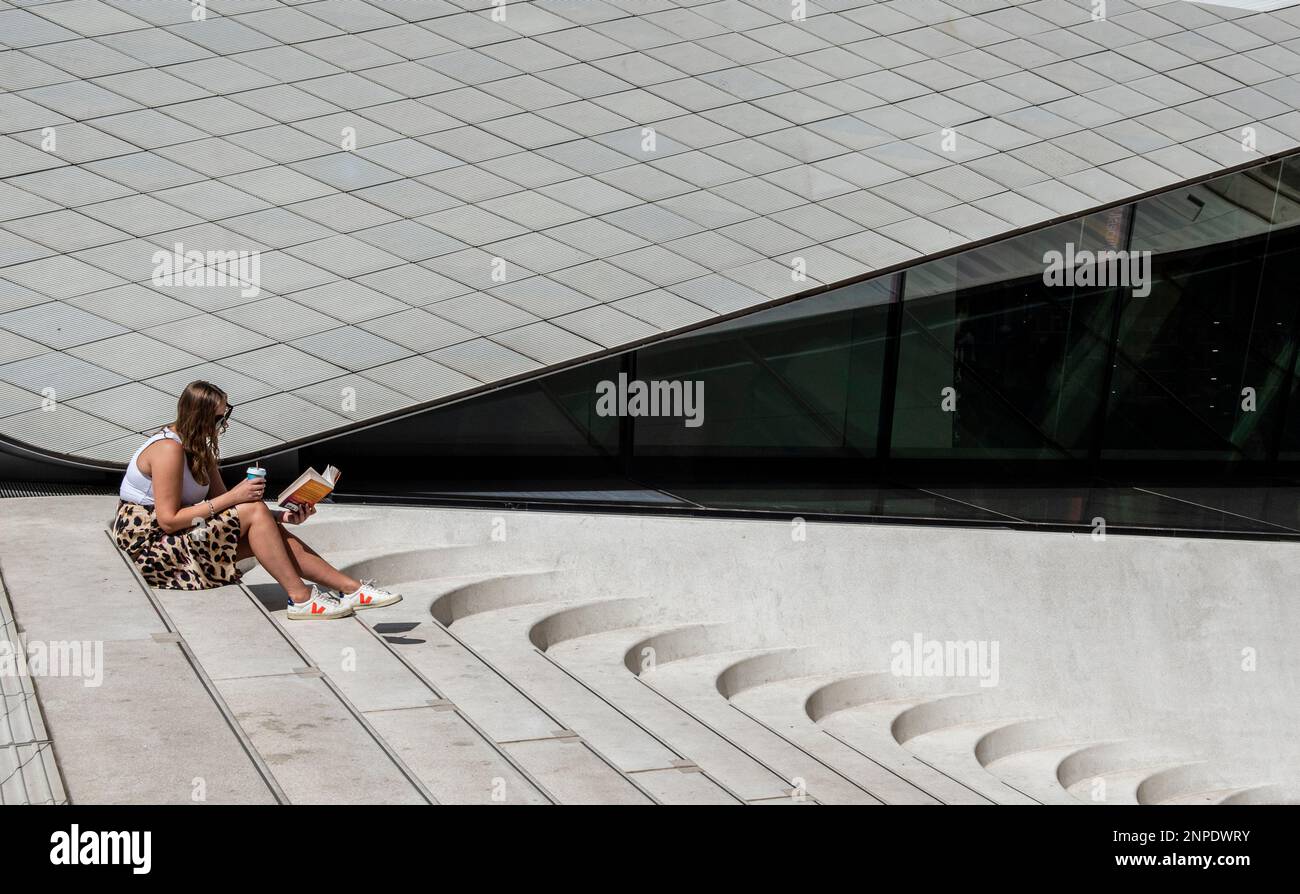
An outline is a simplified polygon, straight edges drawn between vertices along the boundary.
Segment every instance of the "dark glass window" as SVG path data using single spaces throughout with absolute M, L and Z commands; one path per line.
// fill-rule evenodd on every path
M 595 383 L 618 373 L 620 358 L 608 358 L 512 387 L 361 430 L 302 450 L 302 462 L 321 468 L 328 462 L 343 468 L 350 487 L 380 490 L 408 488 L 415 490 L 423 484 L 461 480 L 508 480 L 540 475 L 606 474 L 617 463 L 620 437 L 618 419 L 599 416 L 595 410 Z
M 635 455 L 644 457 L 693 456 L 709 457 L 874 456 L 875 450 L 892 278 L 857 284 L 736 319 L 636 352 L 635 371 L 637 380 L 702 382 L 706 423 L 690 428 L 677 418 L 639 418 L 635 425 Z
M 1094 251 L 1123 246 L 1123 210 L 1097 215 L 919 266 L 906 272 L 892 445 L 894 457 L 914 459 L 1084 459 L 1088 454 L 1104 379 L 1106 344 L 1110 334 L 1114 289 L 1048 282 L 1044 276 L 1049 251 Z
M 572 502 L 631 489 L 644 501 L 680 500 L 711 508 L 1086 526 L 1095 516 L 1136 528 L 1300 532 L 1300 507 L 1274 479 L 1300 464 L 1300 310 L 1295 272 L 1300 265 L 1300 160 L 1288 159 L 1164 194 L 712 325 L 654 344 L 339 438 L 302 452 L 311 463 L 336 462 L 359 493 L 386 476 L 391 494 L 490 493 L 504 482 L 530 481 L 519 492 L 563 491 Z M 693 426 L 680 414 L 619 416 L 601 412 L 601 388 L 620 379 L 703 388 L 703 425 Z M 1255 476 L 1254 489 L 1238 487 L 1241 473 Z
M 1105 429 L 1104 459 L 1242 461 L 1268 458 L 1283 398 L 1290 386 L 1289 354 L 1295 310 L 1296 233 L 1290 225 L 1275 226 L 1280 211 L 1294 219 L 1294 204 L 1279 201 L 1279 162 L 1157 196 L 1137 203 L 1131 249 L 1151 252 L 1153 270 L 1150 294 L 1144 297 L 1127 289 L 1120 318 L 1114 374 Z

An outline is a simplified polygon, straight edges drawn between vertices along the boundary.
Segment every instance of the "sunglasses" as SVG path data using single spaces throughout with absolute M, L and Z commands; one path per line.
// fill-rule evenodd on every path
M 228 404 L 227 409 L 218 420 L 218 426 L 223 432 L 228 426 L 234 407 L 235 406 Z

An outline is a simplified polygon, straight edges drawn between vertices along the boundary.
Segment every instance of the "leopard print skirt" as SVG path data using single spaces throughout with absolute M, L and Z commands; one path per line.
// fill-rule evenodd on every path
M 148 584 L 154 587 L 185 590 L 205 590 L 239 582 L 242 576 L 236 566 L 236 552 L 241 531 L 237 507 L 232 507 L 184 532 L 168 534 L 159 525 L 153 508 L 121 501 L 112 526 L 115 541 L 134 561 Z

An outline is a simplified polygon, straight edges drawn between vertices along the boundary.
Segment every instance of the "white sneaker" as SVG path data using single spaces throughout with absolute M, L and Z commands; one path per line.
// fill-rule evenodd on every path
M 341 594 L 342 603 L 353 610 L 358 611 L 392 605 L 402 600 L 402 596 L 377 587 L 374 579 L 362 580 L 361 587 L 352 594 Z
M 353 608 L 336 594 L 330 591 L 322 592 L 313 584 L 311 598 L 301 603 L 295 603 L 289 599 L 286 615 L 288 620 L 330 620 L 348 617 L 353 614 Z

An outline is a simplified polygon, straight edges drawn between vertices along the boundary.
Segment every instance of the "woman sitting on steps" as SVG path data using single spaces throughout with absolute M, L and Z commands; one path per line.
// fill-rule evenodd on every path
M 358 581 L 335 568 L 283 526 L 299 524 L 315 512 L 314 506 L 300 513 L 272 512 L 263 500 L 265 480 L 245 479 L 228 491 L 219 473 L 218 437 L 227 429 L 232 409 L 223 390 L 202 380 L 190 383 L 179 398 L 176 420 L 148 439 L 132 457 L 120 487 L 121 502 L 112 528 L 116 542 L 136 563 L 149 586 L 197 591 L 239 582 L 241 575 L 235 563 L 254 556 L 289 595 L 287 618 L 326 620 L 351 616 L 356 610 L 393 605 L 403 597 L 376 587 L 374 581 Z

